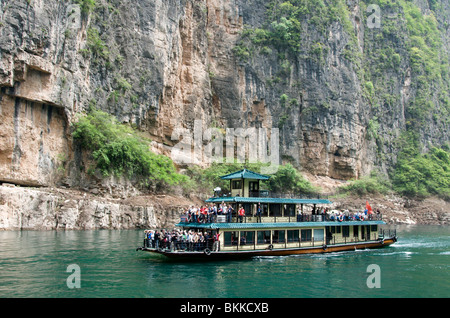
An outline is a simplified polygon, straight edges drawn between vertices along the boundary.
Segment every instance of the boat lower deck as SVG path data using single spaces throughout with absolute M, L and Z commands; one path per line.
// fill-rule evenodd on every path
M 238 259 L 255 257 L 260 256 L 284 256 L 304 254 L 316 254 L 337 252 L 368 249 L 381 248 L 388 246 L 396 242 L 397 240 L 396 235 L 388 238 L 372 241 L 357 242 L 344 244 L 328 245 L 324 245 L 312 247 L 291 248 L 275 249 L 270 245 L 265 249 L 230 251 L 213 251 L 207 248 L 201 251 L 191 251 L 179 250 L 173 251 L 169 249 L 151 248 L 142 247 L 137 249 L 144 251 L 159 254 L 171 258 L 187 259 L 189 258 L 228 259 Z

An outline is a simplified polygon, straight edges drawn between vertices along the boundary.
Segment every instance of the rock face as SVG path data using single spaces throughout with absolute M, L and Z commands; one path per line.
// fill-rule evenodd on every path
M 158 228 L 170 228 L 179 221 L 180 209 L 184 205 L 177 205 L 176 198 L 167 198 L 163 199 L 152 197 L 142 197 L 132 202 L 120 200 L 109 199 L 77 191 L 67 190 L 23 188 L 12 186 L 0 186 L 0 230 L 78 230 L 111 229 Z M 170 205 L 164 201 L 172 201 Z
M 158 150 L 170 154 L 175 129 L 182 127 L 194 132 L 194 121 L 201 121 L 204 127 L 235 128 L 280 128 L 280 157 L 311 173 L 341 179 L 356 178 L 369 172 L 375 165 L 385 169 L 394 162 L 392 144 L 407 124 L 405 106 L 415 93 L 406 53 L 399 55 L 406 72 L 384 73 L 394 81 L 390 95 L 396 104 L 387 106 L 386 114 L 373 120 L 375 112 L 365 92 L 365 79 L 361 78 L 358 63 L 349 55 L 368 54 L 374 51 L 376 31 L 366 27 L 365 1 L 347 1 L 345 9 L 356 39 L 342 21 L 331 22 L 323 34 L 308 20 L 301 21 L 303 28 L 301 50 L 296 57 L 286 57 L 280 62 L 281 51 L 274 47 L 264 54 L 255 54 L 245 62 L 237 58 L 234 50 L 244 28 L 260 28 L 266 21 L 268 0 L 241 1 L 221 0 L 194 1 L 190 0 L 150 1 L 119 0 L 111 1 L 21 1 L 2 1 L 0 74 L 2 129 L 2 180 L 26 184 L 53 184 L 62 154 L 66 154 L 65 162 L 74 160 L 68 128 L 78 113 L 92 105 L 113 114 L 121 120 L 135 124 L 152 137 Z M 448 124 L 424 128 L 423 141 L 442 144 L 448 141 Z M 28 147 L 25 138 L 27 129 L 35 130 L 32 134 L 39 134 L 40 141 Z M 47 125 L 53 125 L 51 130 L 34 119 L 37 110 L 47 114 Z M 439 19 L 445 22 L 449 10 L 447 2 L 442 2 Z M 431 11 L 425 2 L 416 1 L 425 15 Z M 352 38 L 357 40 L 357 51 L 348 53 Z M 287 109 L 280 97 L 284 94 L 292 102 Z M 444 49 L 448 46 L 448 38 L 443 31 Z M 399 40 L 397 44 L 400 51 L 405 41 Z M 57 143 L 50 134 L 59 135 Z M 370 133 L 380 138 L 369 138 Z M 375 131 L 369 131 L 375 123 Z
M 0 140 L 0 181 L 13 182 L 17 184 L 39 186 L 53 184 L 64 174 L 63 165 L 68 158 L 70 151 L 70 143 L 68 133 L 68 121 L 63 109 L 49 104 L 40 103 L 4 94 L 0 103 L 0 119 L 1 123 Z
M 296 57 L 285 57 L 277 47 L 265 48 L 244 61 L 237 56 L 235 49 L 243 38 L 242 30 L 262 27 L 266 21 L 268 0 L 159 0 L 151 1 L 123 0 L 67 1 L 47 0 L 0 0 L 0 181 L 23 185 L 85 187 L 85 178 L 79 174 L 87 164 L 85 156 L 71 140 L 70 127 L 79 112 L 96 107 L 138 127 L 153 139 L 154 150 L 170 155 L 172 147 L 178 142 L 173 137 L 177 129 L 195 130 L 194 123 L 199 122 L 205 127 L 216 127 L 223 131 L 229 128 L 279 128 L 280 161 L 293 163 L 296 167 L 315 175 L 341 179 L 359 178 L 376 166 L 386 172 L 395 162 L 395 141 L 409 124 L 407 106 L 415 98 L 418 88 L 405 47 L 408 39 L 392 32 L 396 28 L 406 28 L 401 7 L 383 7 L 386 26 L 377 31 L 367 27 L 367 0 L 338 1 L 346 15 L 341 22 L 337 18 L 327 25 L 324 33 L 319 32 L 312 20 L 301 21 L 304 31 L 300 45 L 301 51 Z M 376 41 L 382 34 L 398 48 L 399 66 L 394 70 L 387 67 L 379 74 L 380 82 L 390 81 L 375 104 L 371 94 L 370 78 L 360 77 L 363 65 L 377 65 L 388 57 L 376 53 L 383 44 Z M 450 45 L 448 22 L 450 7 L 447 1 L 429 2 L 418 0 L 413 2 L 427 15 L 434 9 L 443 43 L 442 52 L 448 54 Z M 450 139 L 448 120 L 441 120 L 442 113 L 430 113 L 430 119 L 420 132 L 423 143 L 444 144 Z M 433 101 L 442 109 L 449 96 L 433 96 Z M 348 50 L 352 40 L 356 40 L 356 52 Z

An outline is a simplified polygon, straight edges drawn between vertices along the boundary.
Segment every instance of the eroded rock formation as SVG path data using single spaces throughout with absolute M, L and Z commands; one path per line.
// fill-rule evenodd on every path
M 280 161 L 293 163 L 296 167 L 314 175 L 346 180 L 366 175 L 376 166 L 384 172 L 395 163 L 395 150 L 392 144 L 408 124 L 404 109 L 416 92 L 412 85 L 409 57 L 402 53 L 404 40 L 399 39 L 400 71 L 385 70 L 385 76 L 392 81 L 391 102 L 376 106 L 383 117 L 378 117 L 376 123 L 378 138 L 369 138 L 374 109 L 364 92 L 365 84 L 360 75 L 360 67 L 349 55 L 350 33 L 338 19 L 327 26 L 325 38 L 309 21 L 301 21 L 305 31 L 301 44 L 302 53 L 284 63 L 280 62 L 280 52 L 275 48 L 242 61 L 236 55 L 234 50 L 245 28 L 259 28 L 265 23 L 268 0 L 157 0 L 153 1 L 117 0 L 76 1 L 38 0 L 0 0 L 0 181 L 21 185 L 75 187 L 93 189 L 99 181 L 86 178 L 86 156 L 72 141 L 70 128 L 78 113 L 94 106 L 136 126 L 152 138 L 155 151 L 170 155 L 171 147 L 177 142 L 172 138 L 175 129 L 182 128 L 194 131 L 194 121 L 201 120 L 203 127 L 232 128 L 280 128 Z M 349 21 L 357 41 L 357 54 L 363 55 L 377 43 L 373 32 L 369 40 L 364 18 L 366 1 L 345 1 Z M 448 141 L 448 124 L 436 115 L 421 132 L 424 143 L 442 144 Z M 449 4 L 444 1 L 438 17 L 439 23 L 448 18 Z M 441 32 L 445 49 L 449 46 L 448 27 Z M 428 14 L 430 9 L 426 1 L 415 1 Z M 282 94 L 290 99 L 290 108 L 285 108 Z

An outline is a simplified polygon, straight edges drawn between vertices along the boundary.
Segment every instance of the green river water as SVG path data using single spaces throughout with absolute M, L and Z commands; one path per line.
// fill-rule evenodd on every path
M 429 298 L 450 297 L 450 226 L 397 226 L 398 243 L 382 249 L 311 255 L 280 257 L 263 257 L 246 260 L 213 262 L 169 262 L 151 257 L 150 254 L 135 250 L 142 243 L 143 231 L 139 230 L 57 231 L 0 231 L 0 298 L 7 298 L 187 298 L 324 298 L 368 297 L 406 298 L 410 297 Z M 367 268 L 374 263 L 378 267 L 377 288 L 368 288 L 368 277 L 374 273 Z M 77 271 L 70 270 L 70 265 L 76 265 Z M 74 278 L 67 279 L 75 272 L 78 276 Z M 78 287 L 69 283 L 79 282 Z

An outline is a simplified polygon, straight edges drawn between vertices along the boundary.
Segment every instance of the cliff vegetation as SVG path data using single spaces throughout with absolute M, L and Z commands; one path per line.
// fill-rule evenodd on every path
M 138 186 L 149 188 L 159 192 L 165 190 L 168 186 L 185 182 L 185 177 L 177 173 L 174 165 L 171 159 L 163 155 L 157 155 L 150 150 L 149 141 L 144 138 L 139 136 L 138 132 L 127 125 L 119 123 L 115 117 L 101 111 L 92 108 L 87 115 L 81 115 L 73 126 L 73 137 L 75 141 L 80 143 L 81 147 L 86 151 L 91 153 L 95 165 L 87 169 L 87 173 L 92 173 L 97 168 L 104 177 L 108 176 L 112 174 L 119 177 L 123 175 L 130 179 L 135 179 Z

